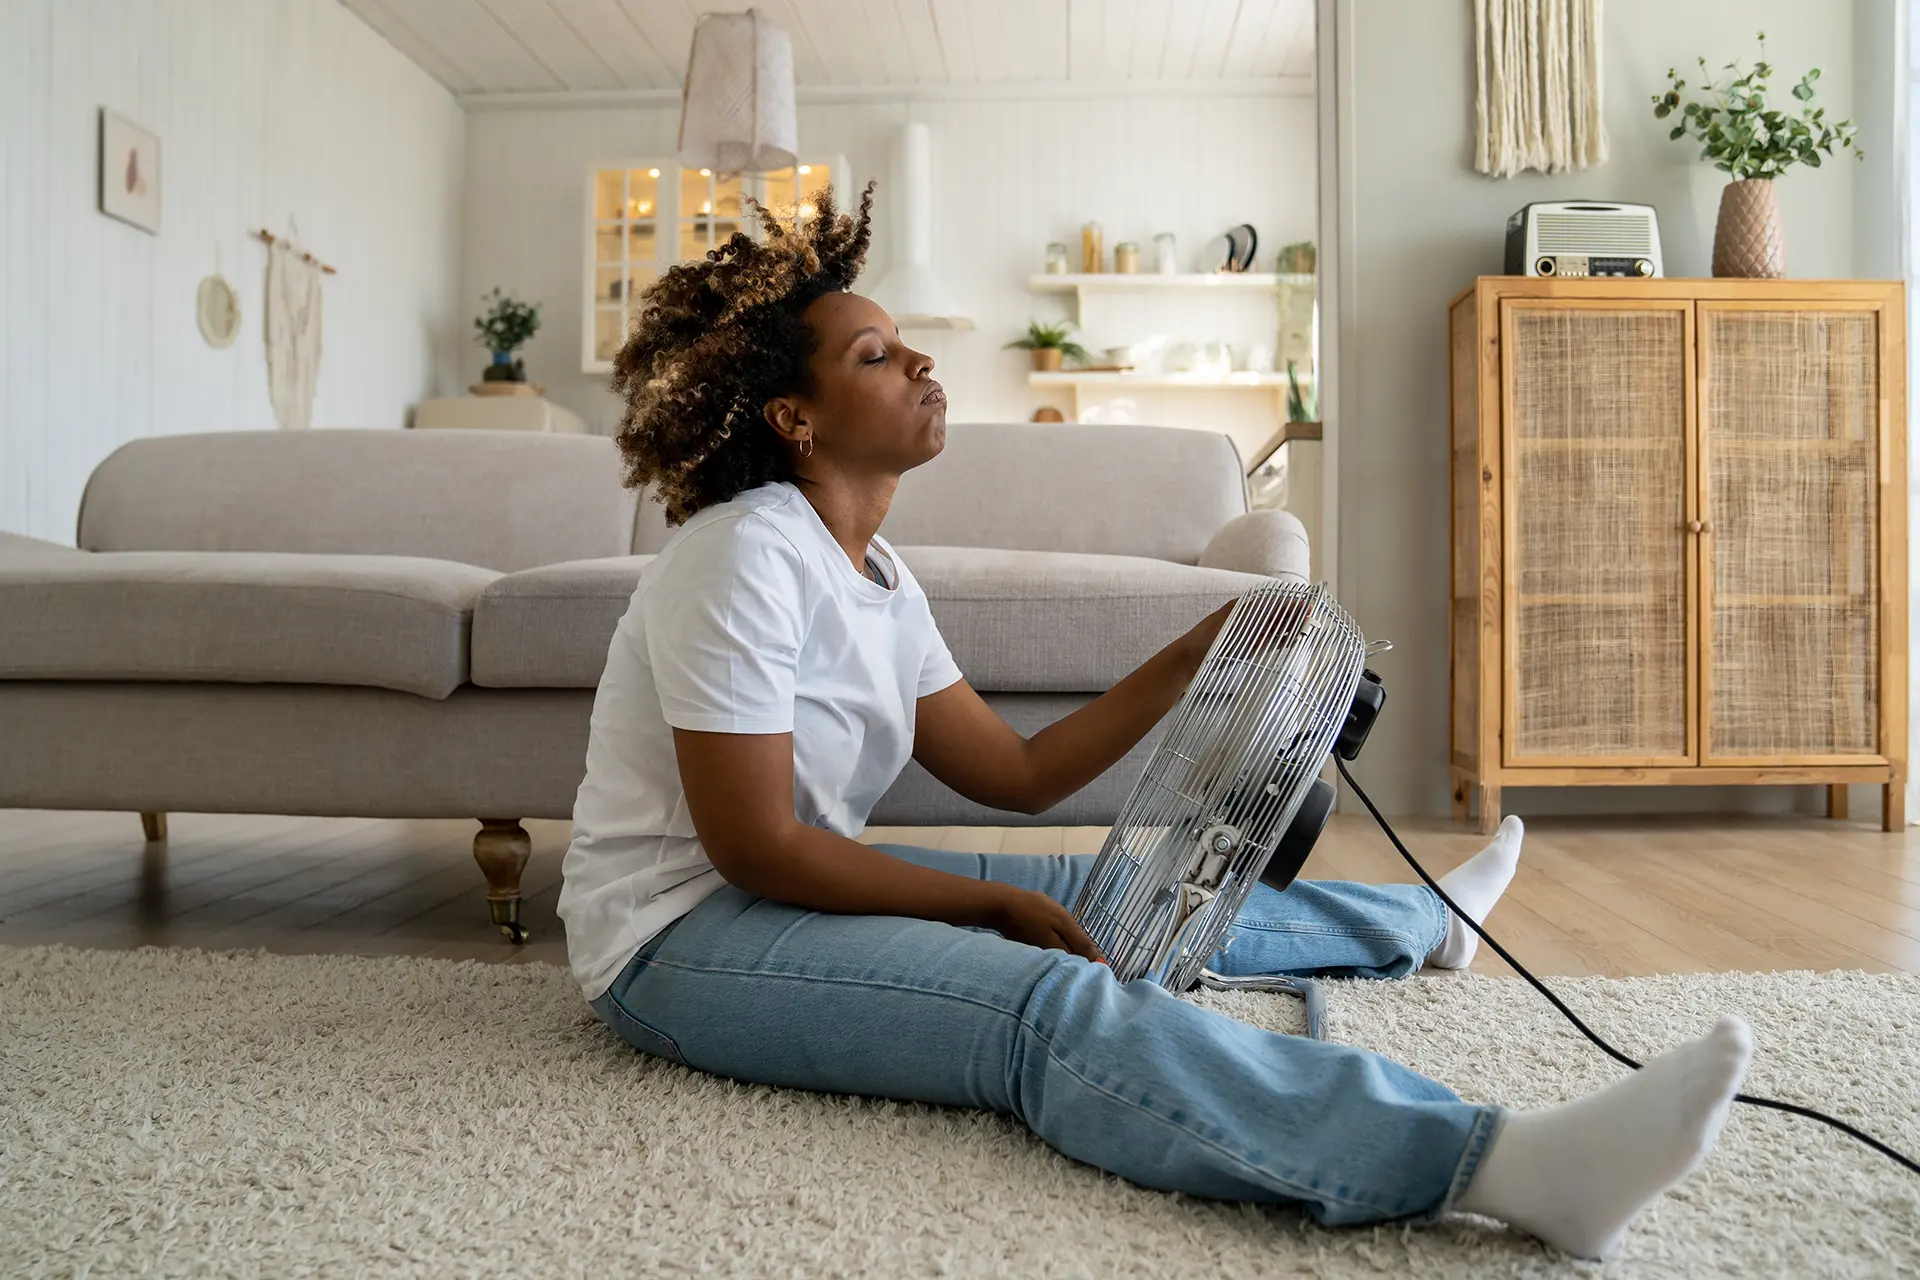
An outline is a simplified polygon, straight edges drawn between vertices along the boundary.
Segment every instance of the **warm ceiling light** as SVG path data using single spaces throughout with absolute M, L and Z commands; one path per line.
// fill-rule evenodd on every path
M 712 205 L 710 201 L 703 202 L 699 211 L 703 214 L 711 214 L 712 210 Z
M 660 172 L 658 168 L 651 168 L 647 171 L 649 177 L 657 179 L 660 175 Z
M 812 171 L 812 166 L 808 165 L 801 165 L 798 169 L 799 174 L 803 175 L 809 175 Z
M 707 177 L 711 176 L 712 172 L 711 168 L 702 168 L 698 171 L 700 176 Z

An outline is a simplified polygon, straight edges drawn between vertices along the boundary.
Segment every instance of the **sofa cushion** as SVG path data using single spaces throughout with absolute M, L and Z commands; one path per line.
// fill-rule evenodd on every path
M 903 475 L 889 507 L 883 534 L 895 546 L 999 547 L 1024 550 L 1129 555 L 1195 565 L 1211 537 L 1229 520 L 1249 509 L 1240 459 L 1230 438 L 1220 432 L 1138 425 L 950 423 L 941 455 Z
M 510 572 L 548 563 L 628 552 L 635 532 L 635 493 L 622 487 L 620 456 L 611 440 L 599 437 L 477 430 L 390 430 L 316 429 L 149 436 L 123 445 L 95 467 L 82 498 L 77 544 L 89 551 L 226 551 L 430 557 Z
M 76 548 L 29 536 L 0 530 L 0 554 L 13 553 L 54 553 L 81 554 Z
M 1225 601 L 1273 580 L 1268 577 L 1128 556 L 927 546 L 899 549 L 902 558 L 925 590 L 938 626 L 962 672 L 976 690 L 1002 692 L 1089 692 L 1106 690 Z
M 1094 692 L 1106 689 L 1226 600 L 1272 580 L 1264 576 L 1189 566 L 1138 557 L 946 547 L 895 548 L 925 590 L 938 625 L 963 673 L 977 690 L 1011 692 Z M 489 687 L 595 687 L 603 673 L 609 644 L 650 555 L 574 561 L 504 576 L 485 587 L 475 612 L 471 666 L 473 684 Z
M 0 554 L 0 678 L 55 680 L 162 680 L 358 685 L 444 698 L 465 681 L 471 616 L 482 589 L 497 576 L 491 571 L 448 561 L 402 557 L 260 553 L 129 552 L 64 555 L 25 553 Z
M 655 557 L 648 554 L 572 561 L 528 570 L 498 578 L 483 591 L 475 612 L 471 665 L 473 684 L 487 687 L 595 688 L 602 676 L 614 630 L 628 607 L 643 568 Z

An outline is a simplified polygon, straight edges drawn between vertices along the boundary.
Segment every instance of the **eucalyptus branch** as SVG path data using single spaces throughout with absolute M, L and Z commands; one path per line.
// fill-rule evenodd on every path
M 1751 69 L 1743 69 L 1736 61 L 1725 64 L 1726 81 L 1715 82 L 1704 58 L 1697 59 L 1703 81 L 1697 88 L 1698 100 L 1682 100 L 1688 83 L 1669 69 L 1670 89 L 1652 97 L 1655 118 L 1665 119 L 1678 111 L 1680 118 L 1668 135 L 1674 141 L 1688 136 L 1701 144 L 1701 157 L 1738 180 L 1775 178 L 1797 163 L 1818 169 L 1824 156 L 1831 158 L 1839 151 L 1850 151 L 1858 158 L 1865 159 L 1855 141 L 1857 129 L 1850 120 L 1827 122 L 1825 108 L 1816 106 L 1814 84 L 1822 72 L 1811 68 L 1789 92 L 1799 105 L 1798 111 L 1770 106 L 1767 99 L 1773 67 L 1765 59 L 1765 36 L 1759 33 L 1760 57 Z

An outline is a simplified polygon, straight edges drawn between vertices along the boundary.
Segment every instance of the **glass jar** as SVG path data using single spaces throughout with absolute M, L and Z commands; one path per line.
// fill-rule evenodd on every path
M 1122 274 L 1133 274 L 1138 272 L 1138 247 L 1132 242 L 1120 242 L 1114 248 L 1114 272 Z
M 1048 274 L 1066 274 L 1069 268 L 1066 244 L 1055 242 L 1046 246 L 1044 271 Z
M 1095 220 L 1084 224 L 1082 229 L 1081 258 L 1082 273 L 1091 274 L 1104 272 L 1104 251 L 1103 230 L 1101 224 Z
M 1178 270 L 1175 235 L 1171 232 L 1161 232 L 1154 237 L 1156 260 L 1156 271 L 1161 274 L 1177 274 Z

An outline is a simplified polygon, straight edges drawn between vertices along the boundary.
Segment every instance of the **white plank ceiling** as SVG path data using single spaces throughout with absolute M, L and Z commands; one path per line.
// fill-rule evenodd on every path
M 1309 77 L 1313 73 L 1314 0 L 753 0 L 754 7 L 786 29 L 792 40 L 797 84 L 807 88 L 944 86 L 978 83 L 1232 80 Z M 750 0 L 340 0 L 344 5 L 457 95 L 672 90 L 680 85 L 695 22 L 703 11 L 746 9 Z

